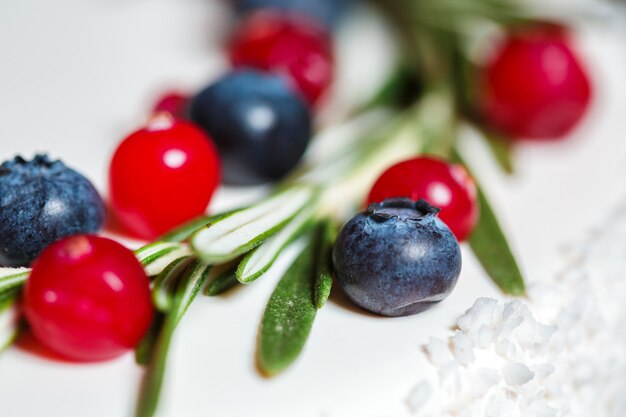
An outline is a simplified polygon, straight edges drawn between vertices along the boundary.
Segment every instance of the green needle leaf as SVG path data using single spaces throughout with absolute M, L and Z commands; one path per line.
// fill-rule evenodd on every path
M 156 344 L 156 342 L 161 332 L 165 314 L 157 312 L 154 316 L 153 321 L 150 328 L 136 347 L 135 350 L 135 360 L 138 365 L 147 365 L 152 357 Z
M 2 294 L 6 292 L 13 292 L 17 289 L 27 280 L 31 270 L 27 268 L 0 268 L 0 298 L 2 298 Z
M 188 239 L 195 232 L 208 224 L 211 220 L 211 216 L 201 216 L 186 223 L 162 236 L 158 240 L 162 242 L 182 242 Z
M 185 256 L 177 259 L 173 261 L 157 276 L 153 282 L 152 293 L 152 298 L 156 308 L 162 312 L 166 312 L 170 309 L 174 296 L 174 290 L 182 274 L 186 272 L 190 262 L 194 261 L 193 257 Z
M 13 299 L 4 302 L 0 302 L 0 353 L 9 346 L 10 346 L 17 334 L 19 329 L 18 312 Z
M 469 240 L 470 247 L 480 262 L 487 273 L 503 292 L 511 295 L 520 296 L 525 295 L 525 283 L 517 263 L 511 251 L 506 238 L 489 203 L 481 189 L 478 188 L 478 198 L 480 206 L 480 219 Z
M 495 213 L 490 204 L 475 176 L 477 195 L 480 208 L 480 218 L 468 241 L 473 252 L 489 276 L 504 293 L 516 296 L 525 296 L 525 283 L 517 262 L 511 250 L 508 242 Z M 453 158 L 467 167 L 459 153 L 454 151 Z
M 158 241 L 145 246 L 135 251 L 135 257 L 139 260 L 148 276 L 157 276 L 173 261 L 182 257 L 191 255 L 192 253 L 188 245 L 174 242 L 162 242 Z
M 312 204 L 316 195 L 315 188 L 300 185 L 289 188 L 245 209 L 239 210 L 217 220 L 195 233 L 191 238 L 191 245 L 200 258 L 209 263 L 226 262 L 246 253 L 258 246 L 271 236 L 279 231 L 304 208 Z
M 152 286 L 152 299 L 157 311 L 153 320 L 151 327 L 135 349 L 135 359 L 138 364 L 144 365 L 148 363 L 156 346 L 156 342 L 161 331 L 164 319 L 164 314 L 170 310 L 177 286 L 181 280 L 181 276 L 185 273 L 191 262 L 196 260 L 189 256 L 184 256 L 174 260 L 164 268 L 154 280 Z
M 151 356 L 149 366 L 145 373 L 135 417 L 152 417 L 156 410 L 166 368 L 167 358 L 173 334 L 179 322 L 205 283 L 211 267 L 198 261 L 194 261 L 185 271 L 176 287 L 170 310 L 165 316 L 162 328 L 156 340 L 156 344 Z
M 152 417 L 156 411 L 165 371 L 167 357 L 174 329 L 166 321 L 156 341 L 156 346 L 154 351 L 148 368 L 145 373 L 137 406 L 136 417 Z
M 284 370 L 298 357 L 304 346 L 312 327 L 317 312 L 317 308 L 313 301 L 314 272 L 315 268 L 314 248 L 310 234 L 306 246 L 279 282 L 270 298 L 261 323 L 258 351 L 258 366 L 263 373 L 269 376 L 274 375 Z
M 172 307 L 170 311 L 175 317 L 175 324 L 178 324 L 201 290 L 204 287 L 212 267 L 196 259 L 195 262 L 191 264 L 187 270 L 188 271 L 182 279 L 181 284 L 178 286 Z
M 216 296 L 220 295 L 233 288 L 240 285 L 236 275 L 237 266 L 236 264 L 226 269 L 213 280 L 205 287 L 204 294 L 207 296 Z
M 321 309 L 329 299 L 333 283 L 333 279 L 331 269 L 331 255 L 332 243 L 336 236 L 336 230 L 331 221 L 325 220 L 320 223 L 316 231 L 316 249 L 315 258 L 316 262 L 314 294 L 314 302 L 317 309 Z
M 14 301 L 20 293 L 21 287 L 16 287 L 0 292 L 0 310 L 4 309 L 6 307 L 14 302 Z
M 294 218 L 281 230 L 273 236 L 269 238 L 259 246 L 247 254 L 240 263 L 236 271 L 236 278 L 243 284 L 247 284 L 257 279 L 267 272 L 279 256 L 281 252 L 305 230 L 311 219 L 314 211 L 312 207 L 307 207 L 299 214 Z
M 514 164 L 512 154 L 512 144 L 511 140 L 498 134 L 482 129 L 484 139 L 493 156 L 500 167 L 506 174 L 514 174 Z
M 197 231 L 210 224 L 215 223 L 220 220 L 233 214 L 242 209 L 237 209 L 226 212 L 210 216 L 201 216 L 188 222 L 164 235 L 158 240 L 162 242 L 182 242 L 187 240 Z

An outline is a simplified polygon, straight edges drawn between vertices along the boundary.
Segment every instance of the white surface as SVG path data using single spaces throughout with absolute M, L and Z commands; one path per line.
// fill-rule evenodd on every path
M 46 150 L 90 177 L 103 192 L 108 158 L 122 136 L 140 125 L 155 94 L 171 86 L 193 89 L 218 75 L 226 67 L 220 51 L 220 37 L 229 25 L 228 9 L 215 0 L 54 0 L 0 1 L 0 158 Z M 438 307 L 414 317 L 391 319 L 372 317 L 335 300 L 319 313 L 304 355 L 284 374 L 270 381 L 259 376 L 254 369 L 254 352 L 259 318 L 275 282 L 266 278 L 223 299 L 199 298 L 182 322 L 174 342 L 160 416 L 275 417 L 401 416 L 407 413 L 404 397 L 419 377 L 428 378 L 428 367 L 418 347 L 432 336 L 441 336 L 479 296 L 498 297 L 498 292 L 487 279 L 467 250 L 463 250 L 464 268 L 456 291 Z M 582 234 L 605 215 L 625 193 L 623 183 L 626 173 L 626 81 L 623 76 L 626 60 L 618 38 L 605 27 L 582 31 L 582 42 L 596 80 L 597 104 L 585 124 L 568 141 L 547 145 L 521 145 L 517 151 L 518 176 L 503 178 L 470 136 L 467 146 L 509 232 L 525 272 L 539 280 L 559 267 L 558 245 Z M 79 365 L 51 361 L 14 347 L 0 357 L 0 415 L 10 417 L 65 416 L 122 417 L 131 415 L 140 375 L 130 355 L 105 364 Z M 234 198 L 253 198 L 222 191 L 215 202 L 216 208 L 231 204 Z

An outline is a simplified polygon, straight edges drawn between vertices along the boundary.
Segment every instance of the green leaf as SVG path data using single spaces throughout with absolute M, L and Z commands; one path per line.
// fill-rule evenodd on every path
M 208 263 L 216 263 L 229 261 L 255 248 L 280 230 L 295 216 L 303 209 L 313 203 L 317 193 L 314 188 L 302 185 L 289 188 L 245 209 L 239 210 L 212 223 L 191 236 L 191 246 L 201 259 Z
M 299 237 L 306 228 L 314 213 L 313 207 L 308 207 L 295 217 L 281 230 L 273 236 L 269 238 L 259 246 L 247 254 L 240 263 L 236 271 L 236 276 L 239 282 L 243 284 L 247 284 L 257 279 L 267 272 L 274 263 L 284 249 L 292 242 Z
M 371 109 L 385 107 L 406 107 L 413 103 L 417 97 L 420 91 L 420 84 L 415 72 L 409 65 L 404 63 L 398 65 L 381 87 L 360 111 L 364 111 Z
M 157 276 L 173 261 L 182 257 L 191 255 L 192 253 L 188 246 L 188 245 L 182 243 L 157 241 L 141 248 L 135 251 L 135 257 L 139 260 L 148 276 Z
M 480 215 L 479 220 L 468 241 L 472 250 L 486 272 L 492 280 L 504 293 L 516 296 L 525 296 L 525 283 L 517 262 L 511 250 L 506 237 L 500 225 L 496 215 L 475 176 L 478 202 L 480 207 Z M 454 150 L 452 158 L 467 167 L 459 153 Z
M 138 365 L 147 365 L 152 357 L 156 346 L 156 342 L 161 332 L 164 320 L 164 314 L 156 311 L 151 325 L 149 329 L 142 339 L 135 348 L 135 360 Z
M 19 329 L 18 310 L 13 299 L 11 302 L 7 302 L 0 306 L 0 352 L 1 352 L 11 345 L 17 334 Z
M 14 287 L 10 289 L 8 289 L 2 292 L 0 292 L 0 310 L 4 309 L 5 308 L 9 305 L 13 303 L 20 293 L 21 290 L 21 286 L 17 287 Z
M 238 265 L 234 264 L 227 268 L 206 286 L 204 292 L 205 296 L 216 296 L 220 295 L 233 288 L 240 285 L 236 275 L 237 266 Z
M 490 205 L 482 190 L 478 188 L 478 199 L 480 206 L 480 219 L 469 240 L 470 247 L 487 273 L 503 292 L 511 295 L 520 296 L 525 295 L 525 283 L 517 263 L 510 249 L 508 242 Z
M 136 412 L 136 417 L 149 417 L 153 416 L 157 408 L 167 363 L 167 357 L 174 332 L 179 322 L 205 283 L 210 270 L 209 266 L 198 261 L 194 261 L 186 270 L 178 283 L 170 309 L 165 316 L 163 325 L 157 339 L 151 356 L 149 365 L 144 376 Z
M 298 357 L 304 346 L 311 330 L 317 311 L 316 306 L 313 301 L 315 260 L 314 259 L 314 246 L 311 241 L 311 236 L 307 236 L 308 240 L 305 247 L 281 279 L 270 298 L 264 313 L 261 324 L 258 351 L 258 366 L 263 373 L 269 376 L 274 375 L 284 370 Z
M 188 239 L 196 232 L 206 226 L 217 222 L 224 218 L 229 216 L 242 209 L 235 209 L 219 214 L 208 216 L 201 216 L 188 222 L 164 235 L 158 240 L 162 242 L 182 242 Z
M 211 220 L 211 216 L 202 216 L 188 222 L 177 228 L 160 237 L 158 240 L 162 242 L 182 242 L 188 239 L 195 232 L 201 228 L 207 225 Z
M 190 264 L 196 260 L 190 256 L 183 256 L 170 262 L 157 276 L 154 280 L 152 286 L 152 298 L 157 311 L 153 320 L 151 327 L 135 349 L 135 359 L 138 364 L 144 365 L 148 363 L 156 346 L 156 341 L 162 329 L 165 315 L 171 308 L 176 289 L 180 281 L 183 274 L 187 273 Z
M 415 135 L 421 137 L 423 142 L 422 147 L 422 153 L 437 156 L 444 159 L 448 158 L 455 144 L 458 137 L 457 120 L 457 116 L 454 112 L 455 106 L 453 92 L 447 83 L 441 83 L 436 85 L 431 85 L 423 94 L 421 100 L 417 103 L 412 110 L 414 115 L 413 121 L 413 128 Z
M 186 272 L 190 262 L 195 260 L 189 256 L 183 256 L 173 261 L 157 276 L 153 282 L 152 291 L 152 297 L 155 307 L 162 312 L 166 312 L 170 310 L 174 295 L 174 290 L 182 274 Z
M 314 302 L 317 309 L 321 309 L 329 299 L 333 283 L 331 263 L 331 258 L 332 244 L 335 238 L 337 231 L 331 221 L 325 220 L 318 225 L 316 232 L 316 238 L 315 259 L 316 261 L 314 293 Z
M 188 267 L 188 271 L 182 279 L 181 285 L 177 288 L 174 302 L 170 311 L 175 317 L 175 325 L 178 324 L 191 305 L 193 301 L 197 296 L 205 285 L 212 267 L 198 260 L 197 260 Z
M 27 280 L 31 270 L 27 268 L 0 268 L 0 299 L 3 293 L 12 291 L 19 288 Z
M 514 164 L 512 154 L 512 144 L 511 140 L 499 134 L 483 129 L 482 131 L 484 139 L 496 161 L 505 174 L 514 174 Z

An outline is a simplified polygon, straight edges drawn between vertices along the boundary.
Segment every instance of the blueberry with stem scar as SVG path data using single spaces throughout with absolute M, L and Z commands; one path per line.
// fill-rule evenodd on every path
M 447 297 L 455 286 L 461 269 L 461 255 L 459 245 L 453 234 L 437 216 L 439 210 L 423 200 L 413 201 L 406 198 L 394 198 L 370 205 L 366 211 L 357 215 L 344 226 L 336 242 L 333 252 L 333 261 L 337 279 L 347 296 L 359 306 L 374 313 L 386 316 L 401 316 L 419 313 Z

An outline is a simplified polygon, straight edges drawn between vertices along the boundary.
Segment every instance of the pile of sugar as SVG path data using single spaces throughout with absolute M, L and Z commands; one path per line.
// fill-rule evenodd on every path
M 437 382 L 420 381 L 410 391 L 406 400 L 410 411 L 419 417 L 563 417 L 626 417 L 626 207 L 616 212 L 605 225 L 582 243 L 571 247 L 566 269 L 548 282 L 532 283 L 528 289 L 528 299 L 501 302 L 493 299 L 481 298 L 457 321 L 457 330 L 446 340 L 432 338 L 422 349 L 438 372 Z

